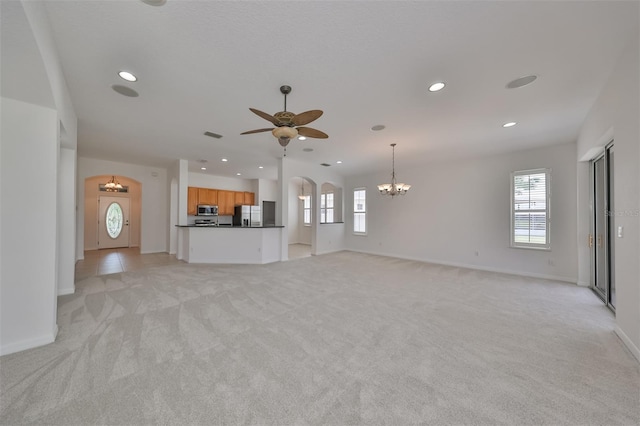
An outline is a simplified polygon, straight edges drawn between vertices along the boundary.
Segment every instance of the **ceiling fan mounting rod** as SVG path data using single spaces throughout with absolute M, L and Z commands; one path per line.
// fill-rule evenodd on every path
M 285 85 L 284 85 L 280 87 L 281 94 L 282 92 L 284 96 L 284 110 L 286 113 L 287 109 L 286 104 L 287 99 L 287 95 L 290 93 L 292 89 L 291 86 Z

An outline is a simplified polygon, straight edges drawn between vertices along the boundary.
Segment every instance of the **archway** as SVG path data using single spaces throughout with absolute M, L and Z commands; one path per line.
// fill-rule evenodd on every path
M 289 200 L 288 221 L 287 225 L 288 231 L 289 259 L 304 257 L 309 256 L 315 252 L 315 235 L 317 228 L 316 212 L 317 210 L 317 201 L 314 196 L 316 184 L 310 179 L 306 177 L 296 176 L 289 179 L 289 187 L 288 196 Z
M 99 244 L 100 234 L 99 203 L 100 197 L 109 197 L 109 200 L 117 201 L 119 199 L 127 200 L 129 210 L 128 225 L 124 223 L 122 224 L 128 227 L 128 240 L 125 245 L 128 247 L 140 247 L 141 227 L 141 204 L 142 186 L 140 182 L 131 178 L 119 175 L 117 179 L 126 190 L 115 192 L 106 191 L 104 185 L 113 177 L 110 175 L 99 175 L 86 178 L 84 182 L 84 250 L 96 250 L 101 248 Z

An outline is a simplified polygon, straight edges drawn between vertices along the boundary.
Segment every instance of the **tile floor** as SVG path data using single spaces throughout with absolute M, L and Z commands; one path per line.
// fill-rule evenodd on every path
M 125 248 L 108 249 L 85 251 L 83 260 L 79 260 L 76 264 L 75 271 L 75 280 L 77 281 L 88 277 L 130 271 L 147 267 L 179 263 L 183 262 L 178 260 L 175 255 L 170 255 L 166 253 L 162 253 L 140 254 L 139 248 L 135 247 Z M 289 247 L 289 259 L 293 259 L 310 256 L 311 254 L 311 246 L 303 244 L 291 244 Z
M 290 260 L 299 258 L 311 256 L 311 245 L 303 244 L 289 244 L 288 257 Z
M 141 254 L 138 247 L 108 249 L 84 251 L 84 259 L 77 262 L 75 269 L 75 280 L 77 281 L 91 276 L 111 274 L 139 269 L 152 266 L 157 266 L 170 264 L 181 263 L 182 261 L 176 259 L 176 256 L 165 253 L 159 253 Z

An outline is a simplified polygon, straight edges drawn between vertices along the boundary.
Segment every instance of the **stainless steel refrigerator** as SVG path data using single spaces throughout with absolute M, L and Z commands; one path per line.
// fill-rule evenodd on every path
M 233 219 L 233 226 L 250 227 L 262 227 L 262 219 L 261 210 L 260 206 L 239 205 L 241 206 L 235 206 L 235 209 Z

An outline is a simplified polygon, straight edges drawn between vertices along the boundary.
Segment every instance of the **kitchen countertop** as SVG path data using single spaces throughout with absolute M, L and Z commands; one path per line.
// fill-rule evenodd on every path
M 277 228 L 284 228 L 284 226 L 264 226 L 252 227 L 232 226 L 224 225 L 220 226 L 208 225 L 197 225 L 191 224 L 193 225 L 175 225 L 176 227 L 185 228 L 203 228 L 226 229 L 254 229 Z

